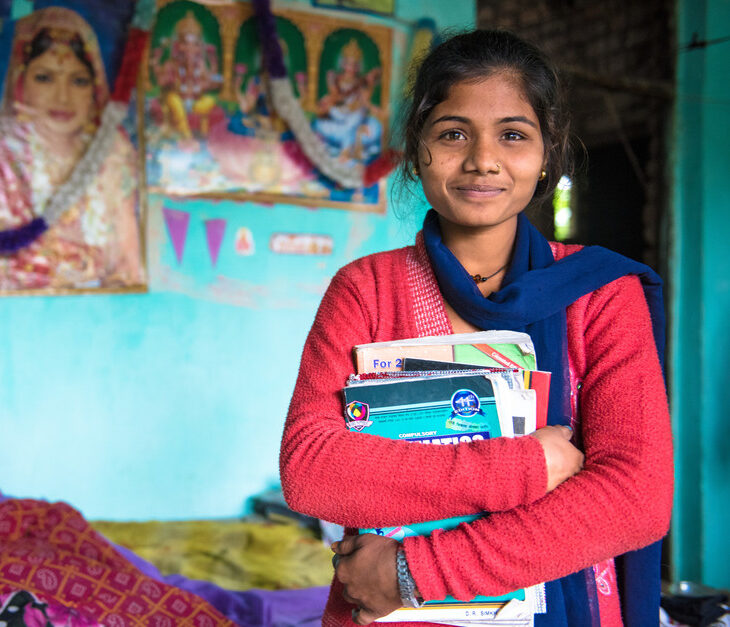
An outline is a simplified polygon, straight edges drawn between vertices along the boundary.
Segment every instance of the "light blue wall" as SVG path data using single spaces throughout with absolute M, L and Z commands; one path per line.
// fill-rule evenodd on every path
M 720 39 L 730 34 L 730 3 L 726 0 L 680 0 L 678 7 L 679 42 L 675 140 L 672 282 L 674 289 L 671 301 L 672 330 L 671 381 L 676 450 L 676 501 L 672 540 L 673 578 L 700 581 L 712 586 L 730 589 L 730 413 L 730 375 L 727 368 L 727 357 L 730 352 L 730 264 L 727 257 L 730 238 L 730 84 L 730 42 L 719 42 L 697 50 L 683 50 L 696 32 L 700 42 Z
M 134 295 L 3 298 L 0 307 L 0 490 L 8 494 L 68 501 L 93 519 L 171 519 L 236 516 L 244 512 L 246 499 L 278 481 L 278 446 L 286 409 L 296 375 L 301 348 L 323 290 L 336 269 L 354 257 L 412 242 L 417 220 L 399 221 L 390 207 L 385 216 L 328 209 L 314 210 L 283 205 L 265 206 L 248 203 L 173 200 L 153 195 L 149 200 L 149 231 L 150 293 Z M 475 0 L 448 3 L 397 0 L 398 19 L 390 22 L 401 35 L 394 54 L 394 66 L 402 62 L 409 21 L 428 15 L 441 26 L 471 27 L 475 17 Z M 333 237 L 334 253 L 326 257 L 275 255 L 268 250 L 269 235 L 277 231 L 326 234 Z M 177 263 L 161 218 L 161 207 L 186 210 L 191 215 L 187 245 L 181 266 Z M 224 217 L 228 224 L 217 267 L 211 265 L 204 238 L 203 220 Z M 254 235 L 257 253 L 248 257 L 235 255 L 232 238 L 239 227 L 248 227 Z

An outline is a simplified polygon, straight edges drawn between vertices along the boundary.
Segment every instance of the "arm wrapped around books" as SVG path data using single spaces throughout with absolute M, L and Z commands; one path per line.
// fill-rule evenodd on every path
M 406 538 L 404 545 L 411 571 L 424 598 L 441 598 L 447 594 L 463 599 L 479 594 L 497 594 L 543 581 L 552 580 L 617 555 L 648 545 L 666 535 L 670 519 L 673 481 L 671 432 L 664 384 L 652 336 L 648 310 L 636 277 L 626 277 L 609 284 L 575 306 L 585 309 L 578 326 L 584 329 L 585 362 L 575 364 L 583 374 L 579 429 L 585 452 L 584 469 L 538 501 L 486 517 L 447 532 L 436 532 L 429 537 Z
M 356 286 L 376 284 L 373 280 L 357 282 L 353 269 L 336 275 L 323 299 L 304 348 L 300 370 L 283 436 L 280 461 L 282 484 L 286 499 L 293 509 L 327 520 L 352 527 L 381 527 L 491 511 L 502 511 L 535 501 L 546 493 L 547 477 L 544 454 L 539 442 L 533 438 L 499 438 L 457 446 L 427 446 L 350 432 L 345 427 L 341 390 L 353 368 L 351 346 L 391 338 L 370 306 L 376 299 L 374 294 L 363 293 Z

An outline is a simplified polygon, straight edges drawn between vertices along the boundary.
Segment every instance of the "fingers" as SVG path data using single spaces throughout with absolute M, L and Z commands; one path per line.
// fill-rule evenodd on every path
M 357 624 L 369 624 L 379 617 L 384 616 L 401 606 L 396 573 L 396 554 L 398 542 L 392 539 L 372 534 L 364 534 L 357 536 L 348 536 L 342 540 L 331 545 L 335 575 L 342 585 L 342 596 L 345 601 L 359 609 L 353 616 L 353 621 Z
M 13 106 L 16 115 L 26 116 L 24 117 L 31 119 L 39 117 L 39 113 L 38 109 L 25 104 L 19 101 L 14 101 Z
M 364 608 L 357 608 L 352 611 L 352 619 L 356 624 L 361 625 L 367 625 L 373 622 L 376 618 L 380 617 L 370 612 Z
M 353 536 L 346 536 L 343 540 L 332 543 L 331 550 L 337 554 L 342 555 L 346 555 L 355 551 L 358 547 L 358 540 L 360 536 L 355 535 Z
M 542 445 L 546 463 L 547 473 L 547 491 L 550 491 L 580 471 L 584 467 L 584 454 L 570 442 L 573 433 L 570 428 L 563 426 L 549 426 L 538 430 L 532 434 Z
M 564 425 L 556 426 L 559 434 L 567 440 L 571 439 L 573 435 L 573 429 L 570 427 Z

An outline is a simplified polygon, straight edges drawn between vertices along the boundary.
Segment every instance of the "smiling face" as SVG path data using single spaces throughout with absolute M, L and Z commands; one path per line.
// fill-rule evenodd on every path
M 80 61 L 69 45 L 55 42 L 47 51 L 32 59 L 28 64 L 23 83 L 23 103 L 36 110 L 39 122 L 55 133 L 65 135 L 72 135 L 81 131 L 85 123 L 91 119 L 94 108 L 93 77 L 88 67 Z
M 451 87 L 446 98 L 432 110 L 424 125 L 418 158 L 421 182 L 427 199 L 439 215 L 443 226 L 480 227 L 492 228 L 501 225 L 516 226 L 516 218 L 532 198 L 544 163 L 545 153 L 539 120 L 515 76 L 501 71 L 478 82 L 458 82 Z

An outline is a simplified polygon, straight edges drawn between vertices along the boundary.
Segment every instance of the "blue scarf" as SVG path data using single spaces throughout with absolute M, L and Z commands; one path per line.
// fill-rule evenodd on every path
M 469 274 L 442 241 L 437 212 L 429 210 L 423 225 L 424 243 L 442 294 L 447 301 L 463 319 L 483 330 L 514 330 L 528 333 L 534 342 L 539 368 L 552 372 L 548 413 L 548 424 L 570 424 L 570 382 L 567 352 L 567 330 L 566 307 L 579 298 L 627 274 L 635 274 L 640 277 L 651 315 L 654 338 L 662 365 L 664 358 L 664 319 L 660 278 L 650 267 L 598 246 L 590 246 L 555 262 L 549 243 L 523 214 L 519 215 L 513 256 L 500 290 L 485 299 Z M 628 553 L 615 560 L 625 627 L 657 625 L 660 599 L 660 541 L 645 548 Z M 536 627 L 553 627 L 568 625 L 599 625 L 598 604 L 592 567 L 546 584 L 548 614 L 536 615 Z

